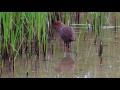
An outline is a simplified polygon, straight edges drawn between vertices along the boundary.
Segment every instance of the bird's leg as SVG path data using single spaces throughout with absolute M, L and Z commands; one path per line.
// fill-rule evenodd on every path
M 68 53 L 70 50 L 70 43 L 68 43 Z
M 71 48 L 71 42 L 67 45 L 69 45 L 69 52 Z
M 67 43 L 66 46 L 66 52 L 69 52 L 68 45 Z
M 66 43 L 64 41 L 64 52 L 66 48 L 65 49 Z
M 70 50 L 70 46 L 68 42 L 66 45 L 66 52 L 69 52 Z

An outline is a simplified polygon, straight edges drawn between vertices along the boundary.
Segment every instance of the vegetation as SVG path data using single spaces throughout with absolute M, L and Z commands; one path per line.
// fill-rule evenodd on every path
M 54 27 L 54 22 L 59 20 L 60 21 L 61 21 L 68 25 L 71 24 L 81 24 L 85 23 L 87 27 L 87 22 L 88 20 L 90 24 L 93 25 L 94 36 L 95 38 L 94 43 L 96 43 L 98 38 L 99 38 L 99 41 L 97 42 L 101 41 L 103 42 L 104 33 L 103 26 L 105 25 L 112 25 L 110 21 L 110 17 L 111 13 L 109 11 L 108 13 L 102 12 L 92 12 L 94 13 L 86 12 L 87 13 L 81 12 L 0 12 L 0 21 L 1 25 L 0 30 L 0 54 L 2 63 L 6 61 L 6 60 L 10 60 L 13 64 L 14 65 L 18 55 L 22 57 L 25 53 L 28 58 L 33 54 L 37 55 L 39 58 L 41 54 L 45 58 L 48 52 L 49 44 L 50 44 L 52 39 L 55 37 L 55 33 L 56 31 Z M 88 33 L 86 28 L 85 31 L 80 30 L 77 38 L 76 45 L 76 52 L 78 52 L 78 49 L 80 44 L 81 38 L 84 33 Z M 118 21 L 116 18 L 118 18 L 117 14 L 115 14 L 115 31 L 117 29 L 116 26 L 118 25 Z M 52 49 L 56 48 L 52 46 Z

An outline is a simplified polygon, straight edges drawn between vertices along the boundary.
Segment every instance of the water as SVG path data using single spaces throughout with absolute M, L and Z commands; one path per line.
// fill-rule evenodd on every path
M 98 57 L 98 49 L 99 51 L 98 44 L 95 47 L 93 43 L 94 42 L 94 38 L 92 35 L 92 33 L 87 33 L 86 39 L 85 42 L 82 35 L 80 43 L 78 50 L 79 48 L 77 55 L 76 54 L 76 42 L 74 42 L 72 43 L 71 52 L 69 53 L 65 53 L 64 51 L 63 42 L 59 40 L 56 40 L 55 41 L 55 48 L 53 56 L 50 52 L 47 54 L 46 61 L 43 61 L 43 57 L 37 58 L 34 54 L 29 58 L 27 58 L 25 54 L 23 57 L 23 59 L 22 60 L 19 56 L 15 62 L 15 65 L 14 72 L 9 70 L 8 60 L 6 63 L 2 68 L 2 64 L 0 61 L 0 77 L 3 78 L 119 78 L 120 76 L 120 62 L 119 49 L 120 45 L 119 38 L 120 38 L 118 35 L 118 38 L 116 42 L 115 41 L 113 30 L 105 30 L 104 35 L 103 44 L 104 44 L 103 48 L 102 65 L 100 65 L 100 57 Z M 117 33 L 118 33 L 119 36 L 119 30 Z

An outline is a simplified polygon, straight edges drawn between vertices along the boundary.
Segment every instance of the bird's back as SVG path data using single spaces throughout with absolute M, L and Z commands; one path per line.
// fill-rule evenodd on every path
M 75 33 L 72 27 L 64 25 L 64 27 L 63 25 L 60 29 L 60 34 L 62 39 L 66 42 L 70 42 L 75 40 Z

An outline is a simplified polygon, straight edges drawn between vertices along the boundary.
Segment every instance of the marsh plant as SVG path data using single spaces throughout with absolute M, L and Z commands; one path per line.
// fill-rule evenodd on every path
M 56 46 L 54 42 L 57 37 L 57 32 L 54 26 L 55 21 L 60 21 L 64 22 L 64 24 L 68 25 L 73 24 L 77 24 L 78 26 L 76 27 L 79 27 L 79 24 L 83 24 L 84 23 L 86 27 L 89 22 L 90 25 L 91 23 L 90 28 L 92 28 L 94 40 L 94 44 L 100 46 L 100 42 L 102 42 L 103 45 L 104 43 L 104 31 L 103 26 L 106 25 L 111 25 L 110 18 L 111 13 L 109 11 L 107 14 L 104 12 L 0 12 L 0 54 L 2 65 L 7 60 L 9 60 L 10 63 L 11 61 L 13 65 L 15 64 L 15 60 L 17 60 L 17 56 L 21 56 L 23 59 L 25 54 L 27 58 L 30 58 L 33 54 L 37 56 L 38 58 L 42 56 L 43 56 L 44 60 L 46 60 L 46 57 L 50 49 L 51 50 L 53 55 L 57 46 Z M 84 29 L 79 28 L 78 35 L 76 35 L 76 48 L 75 46 L 76 53 L 78 52 L 81 42 L 83 35 L 85 38 L 88 32 L 88 28 Z M 115 37 L 117 34 L 118 17 L 116 13 L 115 17 L 114 22 L 115 20 Z M 73 30 L 77 31 L 76 29 Z

